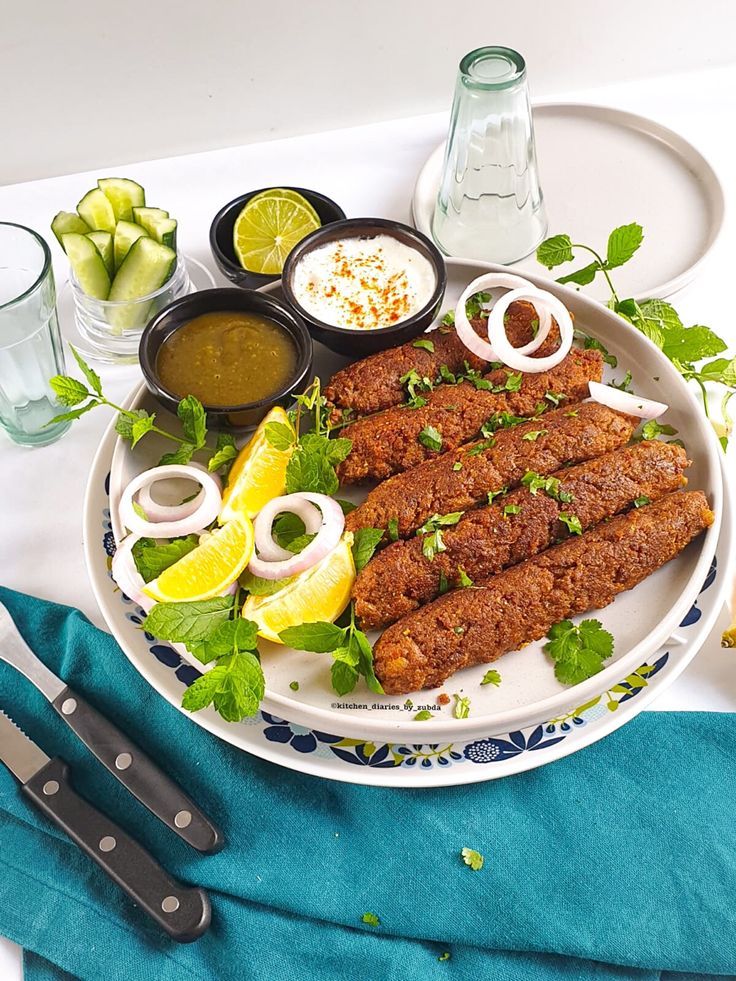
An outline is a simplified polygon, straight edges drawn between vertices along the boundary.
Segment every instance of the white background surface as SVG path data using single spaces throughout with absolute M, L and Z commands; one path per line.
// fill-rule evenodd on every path
M 133 177 L 145 185 L 151 202 L 165 207 L 180 220 L 180 247 L 214 268 L 207 246 L 208 223 L 221 204 L 249 188 L 290 183 L 319 189 L 336 199 L 350 216 L 373 214 L 407 220 L 414 178 L 428 154 L 445 133 L 446 115 L 436 115 L 126 167 L 115 167 L 113 172 Z M 0 434 L 0 581 L 11 587 L 79 607 L 97 624 L 103 626 L 84 569 L 81 539 L 81 509 L 87 475 L 99 437 L 110 416 L 96 409 L 53 446 L 33 451 L 16 447 Z M 578 91 L 575 96 L 645 113 L 680 132 L 698 146 L 718 169 L 729 193 L 733 189 L 736 142 L 732 125 L 736 69 L 723 69 L 687 76 L 627 84 L 596 92 Z M 708 643 L 691 667 L 656 703 L 656 709 L 706 709 L 736 711 L 736 656 L 719 648 L 717 637 L 727 620 L 725 613 Z M 732 282 L 736 224 L 730 217 L 718 250 L 695 283 L 674 300 L 685 322 L 709 324 L 736 348 L 736 321 L 723 299 Z M 50 217 L 61 208 L 71 208 L 101 173 L 66 177 L 0 189 L 0 216 L 33 226 L 46 236 Z M 137 367 L 109 368 L 99 368 L 108 397 L 119 400 L 140 377 Z M 13 981 L 20 978 L 19 953 L 13 945 L 0 940 L 0 980 Z M 66 277 L 66 265 L 53 243 L 58 284 Z M 30 156 L 41 166 L 35 150 Z
M 528 60 L 533 95 L 540 99 L 571 89 L 720 65 L 734 61 L 734 10 L 732 0 L 617 0 L 616 5 L 586 0 L 521 0 L 508 4 L 483 0 L 347 0 L 271 0 L 270 4 L 229 0 L 130 0 L 116 8 L 93 0 L 16 2 L 0 3 L 0 91 L 4 95 L 0 184 L 146 159 L 448 109 L 459 57 L 481 44 L 504 44 L 517 48 Z

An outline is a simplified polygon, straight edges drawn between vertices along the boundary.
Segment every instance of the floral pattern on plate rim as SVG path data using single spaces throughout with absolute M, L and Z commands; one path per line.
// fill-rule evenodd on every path
M 601 719 L 638 695 L 648 686 L 650 680 L 670 664 L 670 652 L 666 651 L 651 663 L 645 663 L 607 691 L 547 723 L 511 732 L 503 736 L 492 736 L 463 743 L 421 744 L 376 743 L 366 740 L 346 738 L 301 726 L 265 712 L 242 723 L 257 728 L 265 741 L 281 744 L 297 754 L 319 754 L 348 765 L 377 768 L 416 767 L 421 769 L 442 768 L 463 764 L 486 764 L 504 761 L 522 754 L 544 750 L 559 744 L 579 729 Z M 143 632 L 152 656 L 171 670 L 184 686 L 190 685 L 200 674 L 195 667 L 186 663 L 172 648 Z M 110 569 L 115 547 L 109 509 L 104 509 L 102 525 L 103 530 L 102 545 L 107 557 L 108 574 L 112 580 Z M 126 605 L 125 618 L 139 627 L 145 616 L 144 611 L 117 589 L 122 603 Z M 680 628 L 695 626 L 702 614 L 696 601 L 681 622 Z M 715 556 L 700 593 L 712 586 L 717 576 L 717 560 Z M 109 474 L 105 484 L 108 491 Z

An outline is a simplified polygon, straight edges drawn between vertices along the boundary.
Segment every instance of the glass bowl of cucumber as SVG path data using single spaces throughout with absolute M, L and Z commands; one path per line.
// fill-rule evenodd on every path
M 192 289 L 185 259 L 177 248 L 177 221 L 162 209 L 147 206 L 144 188 L 129 178 L 99 178 L 96 187 L 87 192 L 77 205 L 75 212 L 58 212 L 50 225 L 70 264 L 69 287 L 73 303 L 75 328 L 83 341 L 87 353 L 105 362 L 136 362 L 140 337 L 146 325 L 157 312 Z

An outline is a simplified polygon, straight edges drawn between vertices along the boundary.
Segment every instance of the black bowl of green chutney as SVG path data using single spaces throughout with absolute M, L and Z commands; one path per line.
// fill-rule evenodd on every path
M 218 288 L 196 292 L 174 301 L 159 312 L 147 325 L 140 339 L 139 358 L 146 385 L 157 400 L 172 413 L 176 413 L 179 400 L 192 394 L 204 405 L 210 427 L 237 431 L 253 429 L 273 406 L 287 406 L 311 379 L 313 355 L 312 339 L 302 319 L 280 300 L 256 291 L 237 288 Z

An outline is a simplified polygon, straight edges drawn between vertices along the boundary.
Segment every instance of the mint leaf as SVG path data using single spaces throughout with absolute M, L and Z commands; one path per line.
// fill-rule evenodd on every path
M 618 363 L 616 357 L 610 354 L 603 344 L 595 338 L 586 335 L 582 335 L 583 339 L 583 346 L 585 350 L 592 349 L 602 352 L 603 362 L 616 369 Z
M 231 616 L 234 601 L 232 596 L 227 596 L 193 602 L 154 604 L 143 623 L 143 629 L 162 640 L 187 643 L 203 640 Z
M 374 672 L 373 651 L 369 641 L 364 633 L 355 627 L 351 627 L 352 636 L 350 641 L 351 647 L 358 650 L 358 664 L 360 675 L 362 675 L 370 691 L 376 694 L 384 694 L 384 691 Z
M 162 572 L 199 545 L 198 536 L 193 535 L 175 539 L 166 544 L 157 545 L 153 539 L 147 538 L 141 538 L 132 547 L 132 554 L 137 570 L 146 583 L 157 578 Z
M 239 722 L 245 717 L 255 715 L 265 692 L 265 682 L 260 662 L 251 652 L 239 652 L 220 659 L 217 665 L 194 682 L 185 692 L 181 704 L 186 710 L 194 712 L 213 704 L 219 713 L 228 722 Z
M 230 467 L 237 456 L 238 452 L 234 439 L 231 434 L 220 432 L 217 436 L 216 447 L 208 462 L 208 471 L 212 473 L 222 469 L 224 477 L 229 473 Z
M 164 466 L 177 464 L 182 465 L 188 464 L 191 460 L 196 448 L 192 443 L 182 443 L 175 451 L 163 454 L 158 463 L 158 466 Z
M 419 349 L 423 349 L 431 353 L 434 353 L 434 345 L 432 341 L 427 339 L 418 339 L 412 343 L 412 346 Z
M 277 544 L 283 548 L 294 551 L 291 547 L 294 542 L 299 538 L 305 536 L 305 526 L 302 520 L 295 514 L 291 512 L 286 512 L 278 516 L 272 527 L 272 535 Z
M 641 311 L 645 318 L 657 322 L 662 330 L 667 330 L 671 328 L 683 328 L 682 322 L 674 307 L 669 303 L 660 299 L 649 299 L 642 301 L 640 305 Z
M 354 533 L 354 539 L 352 547 L 352 551 L 356 572 L 360 572 L 371 559 L 377 547 L 383 538 L 384 534 L 383 529 L 371 528 L 365 527 L 358 530 Z
M 536 257 L 538 261 L 549 269 L 573 259 L 572 243 L 570 237 L 565 234 L 560 234 L 547 239 L 540 244 L 536 251 Z
M 189 395 L 178 402 L 177 414 L 181 422 L 185 439 L 194 445 L 195 449 L 199 449 L 204 446 L 206 435 L 206 416 L 201 402 L 195 396 Z
M 611 269 L 621 266 L 631 259 L 640 246 L 643 240 L 643 227 L 636 222 L 615 228 L 610 234 L 607 245 L 606 267 Z
M 557 279 L 557 283 L 564 284 L 573 283 L 577 285 L 587 285 L 593 282 L 597 273 L 602 267 L 598 261 L 594 261 L 588 265 Z
M 241 584 L 251 595 L 260 596 L 267 596 L 272 595 L 279 591 L 291 581 L 291 578 L 276 580 L 265 579 L 254 575 L 247 570 L 240 577 Z
M 265 436 L 270 445 L 277 450 L 282 451 L 288 450 L 296 441 L 296 437 L 294 432 L 291 427 L 283 423 L 275 422 L 269 422 L 265 428 Z
M 597 674 L 603 668 L 603 661 L 612 655 L 614 647 L 613 637 L 608 631 L 604 630 L 599 620 L 585 619 L 577 627 L 569 620 L 562 621 L 551 628 L 547 634 L 548 642 L 543 649 L 555 663 L 555 675 L 562 684 L 576 684 Z
M 99 403 L 95 401 L 91 401 L 80 408 L 74 409 L 64 413 L 55 416 L 45 424 L 44 428 L 53 424 L 65 421 L 72 421 L 82 416 L 92 409 L 96 407 Z
M 442 447 L 442 437 L 440 432 L 433 426 L 427 426 L 418 434 L 418 440 L 422 445 L 431 450 L 439 452 Z
M 147 411 L 141 409 L 139 410 L 128 410 L 125 414 L 119 413 L 116 419 L 115 426 L 115 430 L 122 439 L 128 440 L 132 440 L 133 436 L 133 425 L 140 419 L 144 419 L 148 417 Z
M 148 415 L 148 414 L 137 419 L 132 423 L 131 430 L 131 448 L 134 448 L 142 437 L 151 430 L 154 424 L 155 414 Z
M 732 359 L 724 358 L 718 358 L 701 366 L 696 373 L 695 377 L 704 382 L 715 382 L 730 386 L 736 386 L 736 358 Z
M 297 650 L 302 650 L 317 653 L 329 653 L 334 651 L 346 641 L 346 634 L 344 630 L 334 624 L 326 622 L 313 622 L 287 628 L 278 634 L 284 644 Z
M 69 346 L 77 364 L 81 370 L 92 389 L 98 396 L 102 396 L 102 384 L 100 378 L 97 374 L 84 360 L 74 346 L 70 344 Z
M 331 679 L 333 688 L 338 695 L 344 695 L 353 690 L 357 682 L 359 675 L 357 670 L 349 664 L 341 660 L 335 660 L 331 667 Z
M 79 404 L 89 397 L 91 393 L 83 383 L 71 377 L 58 375 L 50 378 L 49 383 L 56 396 L 58 402 L 65 407 L 71 407 Z
M 698 325 L 687 328 L 683 327 L 674 327 L 667 331 L 662 350 L 668 358 L 684 363 L 696 361 L 716 355 L 725 350 L 727 346 L 723 340 L 707 327 Z

